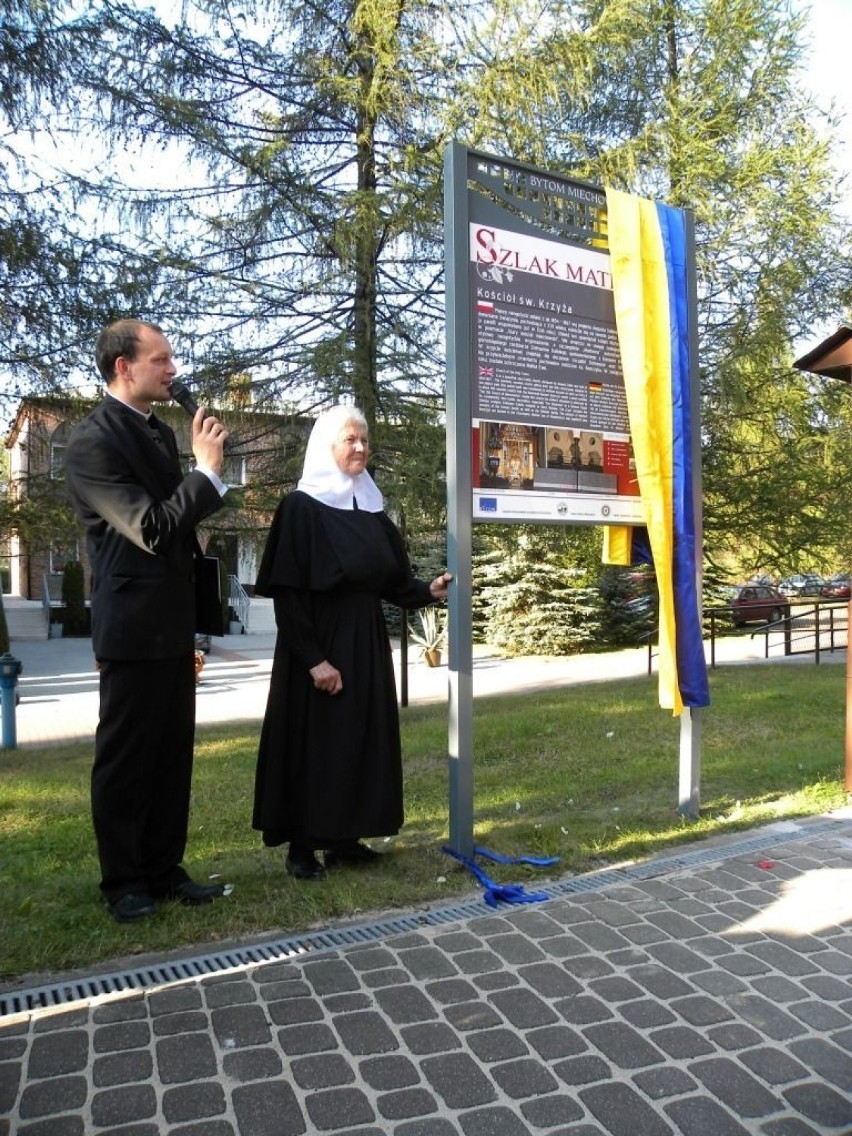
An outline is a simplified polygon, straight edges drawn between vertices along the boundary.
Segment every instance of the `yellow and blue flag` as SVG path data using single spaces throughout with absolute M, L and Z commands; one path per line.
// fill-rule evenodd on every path
M 631 563 L 643 557 L 637 546 L 645 537 L 655 569 L 659 596 L 659 704 L 679 715 L 683 708 L 709 705 L 709 690 L 702 638 L 696 567 L 696 520 L 693 493 L 692 428 L 685 217 L 682 211 L 656 202 L 607 189 L 608 236 L 616 320 L 632 441 L 646 530 L 605 529 L 604 559 L 614 563 Z

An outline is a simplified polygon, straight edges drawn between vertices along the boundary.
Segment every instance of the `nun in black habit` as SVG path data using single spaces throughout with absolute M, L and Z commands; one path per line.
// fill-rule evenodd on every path
M 384 600 L 409 610 L 445 599 L 451 574 L 443 573 L 429 583 L 414 578 L 401 535 L 383 510 L 382 496 L 366 469 L 369 445 L 366 420 L 355 407 L 335 406 L 316 421 L 307 446 L 303 473 L 296 490 L 280 501 L 270 530 L 255 588 L 257 594 L 273 598 L 278 632 L 256 772 L 253 823 L 268 847 L 289 843 L 286 870 L 297 879 L 321 879 L 326 873 L 315 852 L 325 849 L 325 864 L 367 862 L 378 855 L 361 838 L 395 835 L 403 823 L 402 769 L 396 690 L 390 643 L 380 601 Z

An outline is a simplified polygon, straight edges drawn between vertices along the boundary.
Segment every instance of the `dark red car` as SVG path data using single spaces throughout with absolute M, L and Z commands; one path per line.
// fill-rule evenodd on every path
M 731 603 L 734 625 L 740 627 L 750 622 L 776 622 L 790 615 L 789 599 L 774 588 L 764 584 L 749 584 L 739 588 Z
M 842 599 L 850 599 L 850 576 L 847 574 L 839 574 L 826 581 L 820 591 L 821 598 Z

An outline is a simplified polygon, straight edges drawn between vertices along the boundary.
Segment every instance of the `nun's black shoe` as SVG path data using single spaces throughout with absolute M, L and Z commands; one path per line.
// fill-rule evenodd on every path
M 324 859 L 326 867 L 331 868 L 343 864 L 353 865 L 370 863 L 381 858 L 381 854 L 359 841 L 340 841 L 325 852 Z
M 289 875 L 297 879 L 312 880 L 320 881 L 325 878 L 325 870 L 311 849 L 295 848 L 291 845 L 285 864 L 285 868 Z

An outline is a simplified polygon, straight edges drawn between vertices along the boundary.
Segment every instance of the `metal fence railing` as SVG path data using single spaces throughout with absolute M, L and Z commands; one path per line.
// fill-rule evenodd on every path
M 733 628 L 734 609 L 730 605 L 704 609 L 705 642 L 709 645 L 708 661 L 711 668 L 717 665 L 717 644 L 720 640 L 746 636 L 752 639 L 763 637 L 765 658 L 812 654 L 816 665 L 820 664 L 822 655 L 846 649 L 848 644 L 849 604 L 845 601 L 824 601 L 816 600 L 811 603 L 791 604 L 782 619 L 760 623 L 750 623 L 741 628 Z M 648 674 L 652 673 L 653 659 L 657 646 L 658 628 L 654 628 L 648 635 Z
M 705 611 L 705 618 L 710 617 L 710 665 L 715 666 L 715 644 L 718 635 L 747 634 L 751 638 L 764 637 L 764 658 L 809 654 L 813 654 L 815 664 L 819 664 L 821 655 L 846 648 L 848 644 L 848 618 L 849 606 L 846 602 L 816 600 L 810 603 L 791 604 L 782 618 L 757 625 L 752 624 L 734 633 L 724 624 L 731 622 L 732 608 L 716 608 Z
M 229 575 L 229 594 L 228 601 L 229 607 L 233 610 L 244 629 L 248 632 L 249 624 L 250 597 L 235 575 Z

